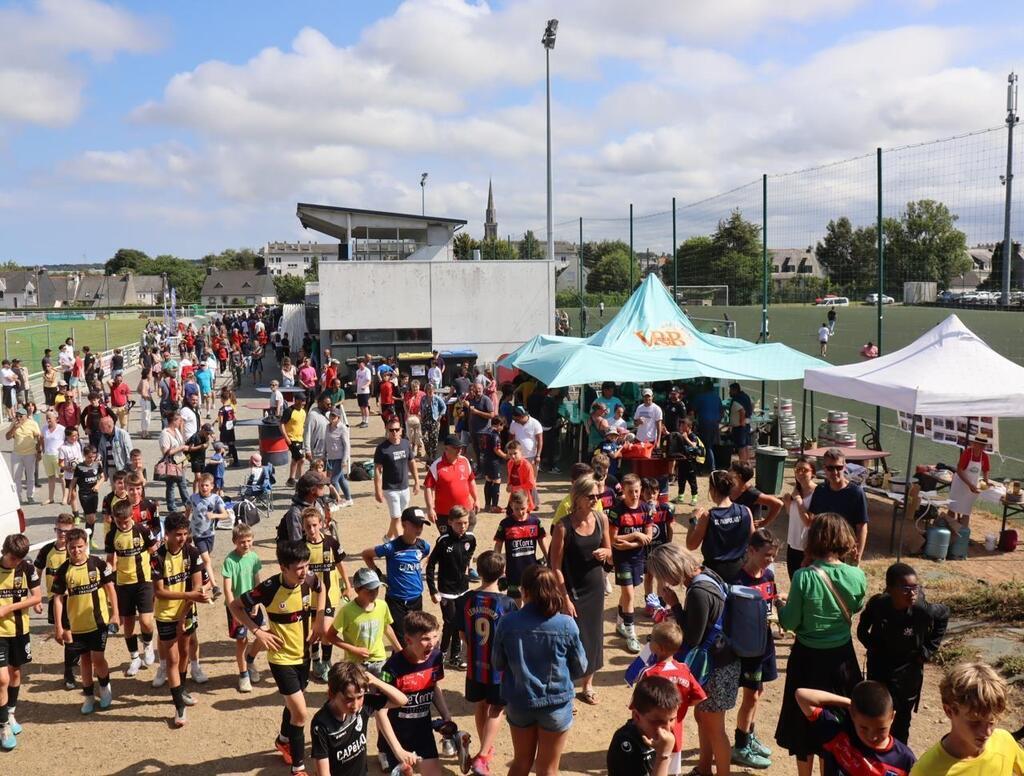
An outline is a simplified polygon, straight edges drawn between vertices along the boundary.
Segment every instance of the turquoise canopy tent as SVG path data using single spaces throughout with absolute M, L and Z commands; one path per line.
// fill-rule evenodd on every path
M 773 381 L 802 379 L 805 370 L 827 367 L 828 363 L 778 343 L 758 344 L 744 340 L 700 332 L 677 305 L 660 279 L 650 274 L 612 320 L 596 333 L 586 338 L 538 335 L 504 358 L 501 365 L 520 369 L 552 388 L 611 380 L 617 382 L 647 382 L 705 377 L 742 381 Z

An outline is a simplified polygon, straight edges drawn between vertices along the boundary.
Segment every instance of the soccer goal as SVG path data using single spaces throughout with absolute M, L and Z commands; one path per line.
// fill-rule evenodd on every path
M 681 306 L 688 307 L 713 306 L 729 306 L 729 285 L 681 285 L 676 292 L 676 300 Z

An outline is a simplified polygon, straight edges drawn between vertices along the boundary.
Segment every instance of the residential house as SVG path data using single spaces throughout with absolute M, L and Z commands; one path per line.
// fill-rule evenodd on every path
M 234 270 L 226 271 L 207 268 L 207 276 L 201 290 L 201 303 L 206 306 L 235 305 L 253 306 L 263 304 L 277 304 L 277 294 L 273 279 L 266 268 L 259 270 Z
M 810 278 L 824 278 L 826 274 L 824 269 L 818 261 L 813 248 L 809 246 L 805 248 L 791 248 L 769 249 L 769 259 L 771 266 L 773 284 L 778 290 L 783 284 L 796 280 Z
M 11 310 L 30 308 L 49 308 L 55 306 L 57 294 L 54 284 L 46 270 L 41 267 L 34 270 L 19 270 L 0 273 L 0 309 Z
M 266 246 L 259 249 L 258 254 L 263 257 L 265 267 L 271 276 L 290 275 L 301 277 L 317 263 L 338 260 L 339 243 L 268 242 Z

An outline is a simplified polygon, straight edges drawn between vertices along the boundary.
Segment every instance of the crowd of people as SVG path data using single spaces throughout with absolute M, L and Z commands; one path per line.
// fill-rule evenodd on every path
M 696 774 L 723 776 L 734 766 L 767 769 L 778 756 L 758 718 L 765 685 L 778 679 L 776 640 L 792 634 L 773 742 L 806 776 L 819 756 L 827 774 L 1007 774 L 1024 772 L 1024 757 L 1012 735 L 994 727 L 1007 708 L 1008 686 L 988 665 L 968 662 L 949 669 L 939 689 L 951 730 L 917 761 L 907 744 L 928 661 L 943 640 L 949 612 L 928 600 L 912 566 L 894 563 L 874 596 L 860 567 L 868 537 L 867 499 L 848 477 L 841 449 L 826 452 L 821 483 L 811 460 L 798 460 L 785 494 L 763 493 L 752 485 L 751 399 L 734 383 L 725 404 L 710 386 L 689 398 L 680 386 L 642 388 L 632 408 L 605 382 L 589 407 L 586 462 L 571 465 L 569 491 L 548 518 L 537 487 L 542 471 L 558 472 L 562 395 L 535 383 L 498 384 L 490 370 L 433 359 L 420 378 L 405 374 L 394 359 L 359 358 L 351 376 L 311 335 L 293 352 L 273 310 L 257 309 L 201 326 L 145 327 L 138 383 L 129 389 L 123 354 L 115 350 L 106 377 L 103 360 L 70 340 L 43 361 L 44 404 L 37 406 L 20 363 L 0 369 L 15 475 L 24 502 L 32 503 L 41 467 L 55 512 L 54 537 L 31 560 L 25 535 L 7 536 L 0 560 L 0 749 L 16 748 L 22 668 L 31 661 L 29 610 L 44 611 L 63 650 L 64 686 L 83 689 L 83 716 L 114 703 L 108 636 L 123 632 L 129 678 L 156 664 L 153 686 L 168 688 L 173 726 L 184 727 L 195 699 L 188 686 L 207 682 L 198 630 L 199 604 L 223 599 L 241 694 L 253 692 L 263 652 L 284 707 L 274 745 L 292 774 L 365 774 L 368 720 L 376 720 L 378 758 L 385 773 L 441 774 L 441 757 L 458 757 L 462 772 L 486 776 L 496 768 L 495 744 L 504 725 L 513 740 L 509 774 L 557 774 L 577 704 L 602 705 L 594 678 L 605 666 L 604 613 L 615 605 L 615 631 L 633 688 L 628 720 L 606 744 L 609 774 L 678 774 L 683 767 L 683 719 L 692 705 L 698 733 Z M 265 416 L 275 419 L 289 447 L 290 503 L 275 525 L 275 568 L 265 575 L 252 528 L 223 486 L 227 467 L 247 467 L 242 497 L 269 492 L 277 476 L 258 454 L 239 460 L 236 391 L 260 383 L 271 372 Z M 358 474 L 369 480 L 381 515 L 381 542 L 347 553 L 340 510 L 354 504 L 350 481 Z M 384 438 L 374 449 L 372 471 L 353 462 L 347 393 L 353 392 L 362 428 L 378 413 Z M 629 445 L 663 447 L 679 459 L 672 477 L 646 478 L 624 470 Z M 474 706 L 474 731 L 458 730 L 441 687 L 447 670 L 464 673 L 463 697 Z M 143 438 L 159 430 L 160 459 L 147 462 L 131 440 L 128 420 L 135 405 Z M 788 595 L 781 594 L 773 571 L 784 518 Z M 306 702 L 310 678 L 326 683 L 329 700 L 315 712 Z M 214 567 L 217 529 L 230 527 L 233 549 Z M 737 459 L 714 461 L 724 430 Z M 145 493 L 155 480 L 164 484 L 162 507 Z M 868 653 L 865 677 L 854 650 L 855 635 Z M 501 515 L 484 537 L 483 514 Z M 731 736 L 725 717 L 739 703 Z M 707 478 L 703 501 L 698 496 L 698 475 Z M 313 771 L 306 771 L 308 725 Z M 277 366 L 262 363 L 269 348 Z

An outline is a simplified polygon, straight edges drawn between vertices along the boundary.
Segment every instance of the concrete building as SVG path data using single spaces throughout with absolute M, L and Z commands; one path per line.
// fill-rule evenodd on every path
M 318 294 L 321 341 L 338 358 L 345 359 L 366 353 L 388 356 L 404 352 L 463 349 L 475 350 L 482 361 L 492 361 L 539 333 L 551 333 L 554 313 L 555 261 L 456 261 L 452 244 L 456 231 L 466 225 L 464 220 L 299 203 L 296 214 L 303 225 L 339 240 L 339 260 L 320 263 L 317 288 L 306 287 Z
M 317 263 L 338 259 L 338 245 L 334 243 L 292 242 L 268 242 L 266 246 L 259 249 L 258 254 L 263 257 L 265 267 L 271 276 L 290 275 L 302 277 Z
M 273 279 L 265 268 L 260 270 L 215 270 L 209 267 L 200 294 L 203 306 L 237 305 L 252 306 L 263 304 L 277 304 L 277 294 Z

